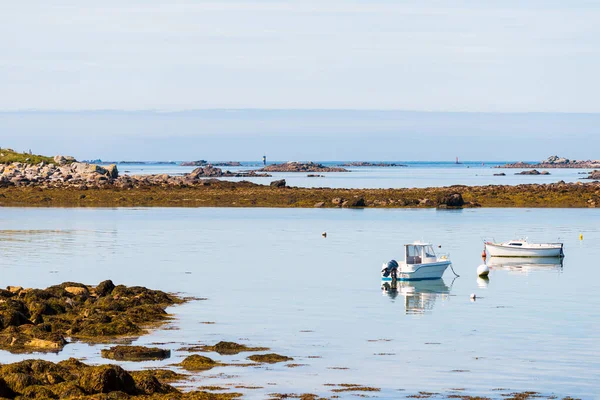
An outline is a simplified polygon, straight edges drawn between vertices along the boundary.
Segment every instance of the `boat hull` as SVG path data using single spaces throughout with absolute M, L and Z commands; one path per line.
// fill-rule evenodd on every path
M 486 250 L 491 257 L 561 257 L 563 254 L 562 246 L 560 245 L 536 248 L 534 247 L 511 247 L 488 243 L 486 243 Z
M 450 261 L 438 261 L 438 262 L 422 264 L 401 264 L 398 269 L 396 281 L 415 281 L 428 280 L 441 279 L 445 271 L 451 263 Z M 390 282 L 394 279 L 390 276 L 386 277 L 382 276 L 382 282 Z

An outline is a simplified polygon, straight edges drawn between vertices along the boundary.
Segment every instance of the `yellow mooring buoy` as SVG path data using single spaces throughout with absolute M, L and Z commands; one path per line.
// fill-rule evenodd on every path
M 583 240 L 583 234 L 580 234 L 579 237 L 580 240 Z

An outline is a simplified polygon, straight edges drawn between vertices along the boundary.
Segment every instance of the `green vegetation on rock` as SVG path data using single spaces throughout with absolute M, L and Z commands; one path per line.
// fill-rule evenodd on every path
M 186 349 L 189 351 L 197 351 L 212 352 L 216 352 L 222 355 L 233 355 L 237 354 L 241 352 L 262 351 L 268 350 L 268 348 L 262 347 L 249 347 L 245 345 L 232 342 L 221 341 L 213 346 L 200 346 L 190 347 Z
M 115 360 L 135 361 L 158 360 L 169 358 L 171 354 L 170 350 L 167 350 L 154 347 L 134 346 L 115 346 L 108 349 L 103 349 L 101 352 L 102 357 Z
M 112 365 L 89 366 L 71 357 L 67 360 L 56 363 L 40 360 L 27 360 L 16 363 L 0 366 L 0 397 L 11 399 L 93 399 L 99 400 L 139 398 L 140 399 L 173 399 L 198 400 L 203 399 L 220 400 L 241 397 L 240 393 L 212 393 L 201 391 L 194 391 L 183 393 L 168 384 L 162 376 L 173 376 L 161 370 L 153 370 L 129 372 L 118 366 Z
M 168 305 L 181 304 L 184 300 L 166 293 L 141 287 L 115 286 L 111 281 L 105 281 L 96 288 L 73 282 L 67 282 L 44 289 L 24 289 L 20 287 L 9 287 L 5 290 L 0 290 L 0 348 L 13 352 L 48 351 L 59 351 L 67 342 L 66 337 L 89 341 L 102 341 L 119 336 L 138 336 L 144 333 L 144 326 L 165 322 L 169 317 L 165 310 Z
M 11 149 L 0 148 L 0 164 L 7 164 L 15 162 L 19 162 L 29 164 L 37 164 L 41 162 L 49 163 L 53 163 L 54 161 L 52 157 L 30 154 L 25 152 L 21 153 L 15 151 Z
M 265 363 L 275 363 L 288 361 L 292 361 L 293 359 L 294 358 L 284 356 L 274 353 L 267 353 L 269 354 L 264 354 L 252 355 L 248 357 L 248 359 L 256 362 Z
M 178 365 L 185 369 L 189 371 L 196 371 L 207 370 L 212 368 L 218 365 L 219 363 L 215 361 L 208 357 L 197 355 L 192 355 L 187 357 Z

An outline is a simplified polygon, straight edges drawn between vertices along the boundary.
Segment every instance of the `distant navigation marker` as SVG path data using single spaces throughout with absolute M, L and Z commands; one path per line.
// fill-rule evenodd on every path
M 267 166 L 266 165 L 266 155 L 263 155 L 262 159 L 263 161 L 263 165 Z

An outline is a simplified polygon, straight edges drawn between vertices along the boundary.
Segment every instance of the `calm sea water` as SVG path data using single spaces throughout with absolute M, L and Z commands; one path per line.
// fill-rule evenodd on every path
M 286 179 L 289 186 L 308 187 L 361 188 L 394 188 L 447 186 L 460 184 L 470 186 L 496 184 L 503 184 L 514 185 L 526 183 L 553 183 L 562 180 L 566 182 L 575 182 L 586 176 L 589 170 L 579 169 L 550 169 L 550 175 L 525 176 L 514 174 L 524 170 L 495 168 L 507 162 L 493 162 L 481 161 L 458 164 L 450 162 L 405 162 L 399 161 L 394 163 L 408 165 L 404 167 L 345 167 L 352 172 L 346 173 L 317 173 L 323 177 L 307 177 L 307 173 L 272 173 L 273 177 L 255 178 L 224 178 L 231 181 L 248 180 L 261 184 L 268 184 L 275 179 Z M 182 167 L 176 164 L 164 164 L 148 163 L 146 164 L 118 164 L 118 168 L 121 173 L 134 174 L 149 174 L 166 173 L 177 175 L 191 172 L 195 167 Z M 224 170 L 237 171 L 247 171 L 261 168 L 260 164 L 253 162 L 244 162 L 241 167 L 219 167 Z M 332 166 L 342 163 L 329 161 L 322 164 Z M 507 176 L 493 176 L 503 172 Z
M 270 347 L 275 352 L 294 357 L 295 369 L 283 363 L 266 367 L 221 367 L 199 374 L 203 379 L 198 385 L 255 385 L 263 388 L 243 391 L 250 398 L 263 398 L 271 392 L 309 392 L 332 396 L 330 384 L 355 383 L 381 388 L 377 398 L 399 398 L 422 390 L 447 393 L 463 387 L 470 394 L 481 394 L 499 398 L 508 391 L 535 390 L 545 394 L 570 395 L 587 399 L 597 398 L 600 391 L 600 269 L 600 211 L 591 209 L 485 209 L 454 211 L 416 210 L 270 209 L 36 209 L 0 208 L 0 286 L 45 287 L 68 280 L 95 284 L 107 278 L 118 284 L 137 285 L 208 298 L 169 309 L 177 318 L 167 326 L 137 340 L 137 344 L 167 343 L 162 345 L 173 350 L 172 358 L 161 362 L 121 364 L 130 369 L 178 363 L 187 353 L 176 350 L 185 345 L 225 340 Z M 381 291 L 379 271 L 382 262 L 401 257 L 401 244 L 417 239 L 430 241 L 449 252 L 458 278 L 448 269 L 442 281 L 402 285 L 397 292 Z M 482 237 L 508 239 L 522 235 L 536 241 L 564 241 L 566 256 L 563 264 L 493 267 L 488 282 L 478 279 L 474 270 L 481 263 Z M 75 356 L 93 363 L 107 362 L 98 356 L 104 345 L 69 344 L 59 354 L 33 355 L 53 361 Z M 213 358 L 229 362 L 244 362 L 247 355 L 225 356 L 210 353 Z M 31 357 L 0 352 L 0 362 L 7 363 Z M 480 297 L 474 302 L 469 299 L 471 292 Z

